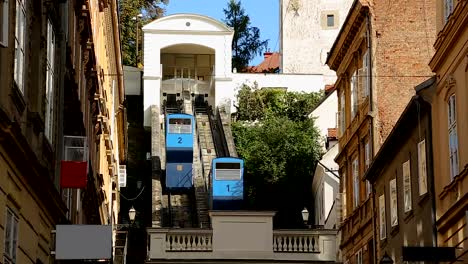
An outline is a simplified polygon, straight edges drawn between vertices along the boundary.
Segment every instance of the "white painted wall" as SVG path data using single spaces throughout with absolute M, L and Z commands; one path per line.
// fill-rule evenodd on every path
M 338 144 L 336 144 L 326 152 L 317 166 L 315 171 L 312 186 L 314 210 L 314 224 L 319 225 L 324 225 L 325 228 L 332 229 L 337 224 L 336 220 L 336 207 L 333 206 L 336 199 L 339 193 L 339 178 L 327 170 L 331 170 L 338 175 L 339 166 L 334 161 L 334 159 L 338 153 Z
M 160 96 L 162 74 L 161 63 L 161 49 L 180 44 L 198 45 L 210 48 L 215 51 L 215 86 L 222 91 L 216 93 L 216 103 L 226 99 L 225 96 L 231 97 L 233 93 L 233 88 L 229 81 L 232 79 L 231 62 L 232 51 L 231 46 L 233 34 L 232 30 L 220 22 L 205 16 L 193 14 L 176 14 L 158 19 L 143 27 L 144 37 L 144 73 L 143 77 L 144 81 L 144 126 L 150 126 L 150 121 L 151 113 L 150 106 L 155 105 L 160 106 Z
M 232 75 L 233 77 L 233 82 L 236 89 L 244 83 L 251 85 L 255 82 L 257 82 L 259 88 L 266 87 L 286 87 L 288 91 L 303 92 L 316 92 L 324 88 L 324 83 L 322 74 L 295 74 L 255 73 L 236 73 Z
M 309 116 L 311 118 L 315 118 L 315 124 L 319 130 L 323 141 L 322 143 L 325 151 L 325 140 L 328 134 L 328 128 L 336 128 L 336 114 L 338 110 L 338 99 L 336 90 L 329 94 L 326 98 Z
M 346 17 L 353 0 L 280 0 L 280 13 L 282 16 L 280 20 L 281 44 L 282 64 L 281 68 L 284 73 L 321 73 L 326 75 L 326 84 L 332 84 L 335 80 L 335 73 L 325 65 L 326 57 Z M 335 26 L 330 28 L 326 26 L 326 14 L 335 14 Z

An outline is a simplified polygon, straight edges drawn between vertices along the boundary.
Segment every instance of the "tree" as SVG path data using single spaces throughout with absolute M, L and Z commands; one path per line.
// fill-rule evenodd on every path
M 163 16 L 165 9 L 161 6 L 168 4 L 169 0 L 119 0 L 119 11 L 121 42 L 123 65 L 136 65 L 137 58 L 136 56 L 136 31 L 141 29 L 141 26 L 158 18 Z M 141 30 L 138 35 L 139 48 L 141 57 L 142 38 Z M 140 12 L 144 16 L 140 19 L 134 20 Z M 138 58 L 138 61 L 141 62 L 141 58 Z M 141 23 L 138 26 L 137 23 Z
M 225 16 L 224 22 L 230 27 L 234 29 L 234 33 L 232 45 L 233 56 L 232 59 L 232 67 L 237 69 L 239 71 L 246 71 L 249 62 L 254 58 L 256 54 L 261 55 L 263 51 L 267 48 L 268 40 L 261 41 L 260 36 L 260 30 L 256 27 L 250 27 L 250 20 L 249 16 L 245 14 L 245 10 L 241 5 L 241 1 L 231 0 L 228 4 L 227 9 L 223 9 Z
M 247 205 L 248 209 L 278 211 L 275 221 L 276 227 L 287 228 L 300 226 L 302 222 L 300 213 L 303 208 L 311 199 L 311 192 L 312 176 L 317 162 L 321 156 L 320 134 L 314 124 L 314 120 L 307 117 L 310 112 L 318 103 L 322 97 L 322 93 L 296 93 L 288 92 L 283 89 L 257 89 L 244 85 L 240 90 L 238 94 L 239 105 L 238 112 L 240 116 L 237 121 L 233 123 L 232 128 L 238 154 L 245 160 L 245 188 Z
M 282 88 L 268 88 L 258 89 L 255 84 L 253 88 L 245 84 L 241 86 L 237 95 L 237 120 L 248 121 L 263 120 L 268 113 L 281 116 L 285 116 L 294 121 L 305 120 L 312 111 L 318 104 L 324 95 L 322 91 L 313 93 L 295 92 L 288 92 Z

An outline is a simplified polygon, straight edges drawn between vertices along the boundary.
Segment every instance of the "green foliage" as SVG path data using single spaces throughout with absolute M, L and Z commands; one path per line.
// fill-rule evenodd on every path
M 119 11 L 121 42 L 123 64 L 134 66 L 136 65 L 136 47 L 137 27 L 138 29 L 139 55 L 138 62 L 142 61 L 141 55 L 142 53 L 142 34 L 141 27 L 149 22 L 162 16 L 165 10 L 162 6 L 168 4 L 169 0 L 119 0 Z M 140 12 L 144 16 L 140 19 L 134 20 Z
M 322 93 L 298 93 L 288 92 L 283 89 L 256 89 L 243 85 L 238 94 L 238 121 L 233 123 L 232 128 L 238 153 L 245 161 L 246 172 L 245 183 L 246 198 L 249 209 L 278 211 L 275 223 L 279 228 L 288 228 L 300 226 L 302 221 L 300 213 L 304 206 L 311 201 L 311 190 L 312 176 L 317 162 L 321 156 L 320 134 L 314 124 L 314 120 L 306 117 L 322 98 Z
M 267 115 L 284 116 L 294 121 L 298 121 L 307 119 L 307 117 L 318 104 L 323 97 L 323 92 L 310 93 L 288 92 L 282 88 L 267 88 L 259 89 L 256 87 L 251 87 L 247 85 L 243 85 L 240 89 L 237 95 L 237 119 L 242 121 L 257 120 L 263 120 Z
M 267 48 L 268 40 L 261 41 L 260 36 L 260 30 L 256 27 L 250 27 L 250 20 L 249 16 L 245 14 L 245 10 L 241 5 L 241 1 L 234 0 L 230 0 L 226 9 L 223 9 L 225 16 L 224 22 L 230 27 L 234 29 L 234 33 L 232 45 L 233 54 L 232 61 L 232 67 L 237 69 L 239 72 L 245 71 L 248 64 L 255 56 L 257 54 L 262 55 L 263 50 Z

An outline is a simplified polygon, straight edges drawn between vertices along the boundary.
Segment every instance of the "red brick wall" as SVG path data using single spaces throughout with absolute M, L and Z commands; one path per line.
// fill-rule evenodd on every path
M 371 8 L 372 16 L 374 59 L 374 83 L 375 87 L 374 91 L 377 105 L 378 122 L 380 143 L 384 141 L 392 129 L 411 97 L 415 94 L 414 87 L 429 78 L 432 74 L 428 64 L 434 52 L 433 45 L 436 36 L 435 13 L 435 0 L 394 0 L 390 1 L 374 1 Z

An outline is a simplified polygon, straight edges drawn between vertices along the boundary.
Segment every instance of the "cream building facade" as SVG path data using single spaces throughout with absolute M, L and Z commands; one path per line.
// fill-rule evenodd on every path
M 436 2 L 437 10 L 437 28 L 438 36 L 434 45 L 436 52 L 429 65 L 436 74 L 437 78 L 436 83 L 437 87 L 432 99 L 432 113 L 433 119 L 432 123 L 434 148 L 434 173 L 436 204 L 436 223 L 438 234 L 438 246 L 456 247 L 457 260 L 461 262 L 468 262 L 468 233 L 467 229 L 468 219 L 468 151 L 468 119 L 466 114 L 468 109 L 468 1 L 441 0 Z

